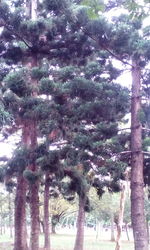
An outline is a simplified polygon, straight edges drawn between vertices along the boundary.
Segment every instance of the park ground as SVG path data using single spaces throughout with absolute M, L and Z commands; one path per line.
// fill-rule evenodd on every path
M 110 232 L 109 230 L 104 232 L 104 231 L 96 237 L 96 232 L 90 230 L 85 232 L 84 245 L 84 250 L 114 250 L 115 248 L 115 242 L 112 242 L 109 240 L 110 236 Z M 71 230 L 66 230 L 65 228 L 57 231 L 59 232 L 55 235 L 51 235 L 51 246 L 52 250 L 72 250 L 74 245 L 75 237 L 75 233 Z M 13 239 L 10 239 L 8 235 L 6 234 L 7 235 L 0 236 L 0 250 L 12 250 L 13 248 Z M 123 235 L 122 246 L 122 250 L 133 250 L 133 241 L 131 240 L 130 242 L 126 239 L 126 235 L 124 233 Z M 43 241 L 44 239 L 42 234 L 40 237 L 40 242 L 41 248 L 43 245 Z

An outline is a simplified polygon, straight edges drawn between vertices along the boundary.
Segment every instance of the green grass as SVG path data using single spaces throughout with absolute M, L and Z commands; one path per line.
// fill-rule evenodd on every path
M 52 250 L 72 250 L 74 245 L 75 237 L 74 235 L 63 235 L 58 234 L 56 235 L 52 235 L 51 238 L 51 244 Z M 111 242 L 106 240 L 96 240 L 94 236 L 85 236 L 84 243 L 84 250 L 114 250 L 115 248 L 115 242 Z M 12 239 L 11 239 L 6 235 L 4 236 L 0 236 L 0 250 L 12 250 L 13 248 L 12 243 Z M 133 242 L 124 242 L 126 241 L 122 242 L 122 250 L 133 250 Z M 41 236 L 40 238 L 40 242 L 41 248 L 43 245 L 43 236 Z
M 85 236 L 84 241 L 84 250 L 111 250 L 115 249 L 115 242 L 106 241 L 100 240 L 96 240 L 95 237 L 91 236 Z M 74 236 L 60 235 L 55 235 L 51 237 L 51 243 L 52 249 L 59 250 L 72 250 L 74 245 L 75 238 Z M 129 242 L 123 242 L 122 245 L 122 250 L 133 250 L 133 243 Z

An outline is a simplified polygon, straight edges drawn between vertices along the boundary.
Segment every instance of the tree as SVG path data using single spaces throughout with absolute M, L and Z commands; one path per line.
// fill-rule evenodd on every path
M 125 195 L 126 197 L 126 184 L 124 184 L 126 183 L 122 184 L 122 188 L 120 200 L 120 205 L 118 218 L 117 225 L 117 233 L 116 244 L 116 248 L 114 249 L 118 250 L 121 249 L 121 236 L 123 223 L 124 215 L 125 197 L 126 199 Z
M 91 49 L 86 42 L 86 36 L 84 39 L 80 30 L 80 23 L 82 22 L 77 20 L 79 26 L 73 26 L 71 21 L 70 6 L 67 1 L 57 1 L 49 3 L 49 1 L 44 1 L 40 4 L 39 2 L 34 0 L 30 1 L 12 1 L 8 4 L 5 2 L 1 2 L 0 7 L 2 32 L 1 33 L 2 42 L 1 49 L 2 64 L 7 69 L 6 65 L 10 65 L 10 73 L 6 73 L 1 85 L 4 99 L 4 104 L 12 115 L 12 119 L 16 129 L 22 128 L 22 136 L 21 149 L 17 149 L 7 167 L 6 174 L 10 176 L 17 175 L 17 182 L 15 208 L 15 250 L 20 249 L 27 249 L 26 238 L 25 211 L 27 184 L 26 179 L 30 180 L 29 186 L 30 194 L 31 216 L 31 246 L 33 250 L 39 248 L 38 237 L 39 239 L 39 207 L 38 209 L 39 169 L 35 159 L 36 152 L 39 123 L 50 115 L 53 104 L 42 98 L 38 89 L 39 85 L 42 85 L 41 78 L 47 78 L 43 81 L 43 85 L 48 84 L 48 88 L 55 89 L 51 86 L 52 82 L 49 80 L 50 72 L 50 66 L 44 62 L 51 59 L 51 67 L 61 63 L 67 64 L 73 59 L 77 58 L 76 54 L 79 50 L 79 42 L 80 44 L 80 53 L 82 48 L 81 58 L 78 54 L 78 59 L 76 63 L 80 63 L 83 59 L 84 51 L 91 54 Z M 75 30 L 75 35 L 71 33 Z
M 131 184 L 132 188 L 131 195 L 131 200 L 132 222 L 136 249 L 148 249 L 147 232 L 145 224 L 144 209 L 144 192 L 143 187 L 144 183 L 143 174 L 143 163 L 142 140 L 142 125 L 139 116 L 142 107 L 141 104 L 141 84 L 142 80 L 141 75 L 141 69 L 145 66 L 149 59 L 149 42 L 148 38 L 145 42 L 146 34 L 142 37 L 139 31 L 142 26 L 141 19 L 136 16 L 129 20 L 128 16 L 122 15 L 122 16 L 114 18 L 113 25 L 110 23 L 108 23 L 106 19 L 102 17 L 96 19 L 89 22 L 85 28 L 86 32 L 96 43 L 100 48 L 110 53 L 110 55 L 119 60 L 123 63 L 131 67 L 132 77 L 132 90 L 131 113 L 131 171 Z M 128 62 L 126 58 L 130 58 Z M 147 38 L 149 36 L 147 32 Z M 136 236 L 138 231 L 138 237 Z
M 117 22 L 124 26 L 115 30 L 103 20 L 90 22 L 84 10 L 80 8 L 73 13 L 67 1 L 49 1 L 45 0 L 37 6 L 34 10 L 26 6 L 26 13 L 19 10 L 20 1 L 12 1 L 12 5 L 16 7 L 11 10 L 6 3 L 2 3 L 0 11 L 2 15 L 1 26 L 4 27 L 1 36 L 4 41 L 2 48 L 2 57 L 5 63 L 15 66 L 3 81 L 3 88 L 6 105 L 13 115 L 15 125 L 22 128 L 24 147 L 16 151 L 8 166 L 7 173 L 11 175 L 19 174 L 20 184 L 16 191 L 23 187 L 24 177 L 30 180 L 30 194 L 32 225 L 32 248 L 38 250 L 39 225 L 38 218 L 38 190 L 41 171 L 49 170 L 58 177 L 59 182 L 66 175 L 70 177 L 69 190 L 78 193 L 80 199 L 84 197 L 88 203 L 86 192 L 91 179 L 86 178 L 93 165 L 97 166 L 95 173 L 102 177 L 110 175 L 110 181 L 95 179 L 93 184 L 101 196 L 105 185 L 111 190 L 118 190 L 118 181 L 125 167 L 123 163 L 116 159 L 116 155 L 121 151 L 118 135 L 118 123 L 125 113 L 128 106 L 128 92 L 112 81 L 121 73 L 113 67 L 108 51 L 108 45 L 112 41 L 111 45 L 116 53 L 124 57 L 127 47 L 122 52 L 120 47 L 124 39 L 124 29 L 126 34 L 128 30 L 123 21 Z M 102 50 L 99 55 L 93 53 L 97 38 Z M 26 186 L 20 193 L 25 205 Z M 38 145 L 38 136 L 45 140 L 43 147 Z M 96 58 L 96 63 L 90 63 L 85 67 L 88 57 L 91 61 Z M 20 224 L 23 226 L 24 210 L 20 217 Z M 56 145 L 57 149 L 49 151 L 49 147 Z M 62 139 L 65 147 L 58 146 Z M 23 239 L 23 230 L 20 230 L 21 236 L 18 237 Z M 16 201 L 16 210 L 21 203 Z M 21 1 L 21 7 L 25 7 L 25 2 Z M 28 1 L 34 5 L 37 1 Z M 28 15 L 32 12 L 33 19 Z M 90 39 L 94 37 L 94 42 Z M 47 99 L 42 96 L 47 95 Z M 68 63 L 71 67 L 67 68 Z
M 70 72 L 68 67 L 63 69 L 66 76 L 59 73 L 59 70 L 56 74 L 60 81 L 62 81 L 61 87 L 59 90 L 59 99 L 55 100 L 60 104 L 60 108 L 55 112 L 56 113 L 62 116 L 57 121 L 60 119 L 61 123 L 55 131 L 55 136 L 58 135 L 58 142 L 53 145 L 59 145 L 59 134 L 64 140 L 60 149 L 54 150 L 40 160 L 43 168 L 47 169 L 51 167 L 51 164 L 58 166 L 58 159 L 61 158 L 61 169 L 60 176 L 69 176 L 71 180 L 67 183 L 64 183 L 63 187 L 69 195 L 71 192 L 76 192 L 79 196 L 79 206 L 77 238 L 76 239 L 75 249 L 83 249 L 83 228 L 84 224 L 85 208 L 89 209 L 88 191 L 90 186 L 91 185 L 95 186 L 99 195 L 102 195 L 104 191 L 104 187 L 106 187 L 110 190 L 119 190 L 119 185 L 118 181 L 123 173 L 125 166 L 122 162 L 111 159 L 113 155 L 116 155 L 121 146 L 119 142 L 119 138 L 117 134 L 117 128 L 118 124 L 116 122 L 124 116 L 125 106 L 128 107 L 128 91 L 122 87 L 122 92 L 119 91 L 121 87 L 111 81 L 118 76 L 118 72 L 116 72 L 109 61 L 105 60 L 107 57 L 101 59 L 101 54 L 95 55 L 95 62 L 89 62 L 85 67 L 74 69 L 73 74 L 68 74 L 73 72 L 71 67 Z M 80 69 L 83 76 L 79 78 L 76 75 L 76 69 L 78 74 Z M 63 138 L 60 132 L 60 125 L 63 129 Z M 105 71 L 107 75 L 106 79 L 102 78 Z M 50 163 L 50 159 L 53 155 L 54 160 Z M 65 85 L 63 82 L 65 76 L 66 80 Z M 92 166 L 92 165 L 95 165 L 95 171 Z M 122 104 L 118 101 L 122 99 Z M 98 178 L 93 178 L 96 174 Z M 111 99 L 112 103 L 110 106 L 110 100 Z M 108 180 L 104 180 L 106 176 Z M 120 166 L 120 171 L 117 170 Z M 52 140 L 52 133 L 50 136 Z M 88 80 L 92 78 L 94 80 Z M 123 100 L 125 101 L 123 106 Z

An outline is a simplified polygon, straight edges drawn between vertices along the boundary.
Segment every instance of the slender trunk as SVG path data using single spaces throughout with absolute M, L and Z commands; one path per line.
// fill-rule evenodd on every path
M 48 176 L 49 178 L 49 173 L 46 173 L 45 184 L 44 199 L 44 233 L 45 239 L 43 240 L 45 240 L 44 244 L 45 250 L 50 250 L 50 235 L 49 220 L 49 183 Z
M 149 222 L 150 221 L 146 220 L 147 231 L 148 237 L 148 243 L 150 243 L 150 241 L 149 234 L 150 236 L 149 231 Z
M 14 250 L 24 250 L 28 249 L 27 245 L 27 241 L 26 218 L 26 209 L 25 211 L 26 203 L 26 193 L 27 185 L 22 175 L 19 175 L 17 181 L 17 186 L 15 202 L 15 237 Z M 32 250 L 38 250 L 39 248 L 39 201 L 38 197 L 39 185 L 38 180 L 35 184 L 31 185 L 30 191 L 31 197 L 31 246 Z M 23 128 L 22 131 L 22 143 L 25 147 L 34 149 L 36 145 L 36 139 L 37 141 L 36 132 L 36 122 L 31 120 L 32 121 L 22 121 Z M 26 3 L 26 13 L 29 19 L 36 20 L 37 0 L 26 0 L 25 5 Z M 30 62 L 31 68 L 35 66 L 36 62 L 35 58 L 31 58 L 31 64 Z M 34 163 L 33 165 L 29 167 L 31 170 L 36 171 L 36 168 Z
M 117 235 L 116 242 L 116 246 L 115 250 L 120 250 L 121 248 L 121 236 L 122 232 L 123 218 L 124 212 L 125 198 L 126 188 L 125 184 L 123 185 L 122 186 L 121 196 L 120 199 L 120 203 L 119 216 L 117 226 Z
M 17 184 L 15 202 L 15 235 L 14 250 L 26 250 L 28 249 L 27 245 L 26 232 L 26 213 L 25 209 L 26 205 L 26 192 L 27 184 L 25 179 L 24 179 L 22 175 L 19 175 L 17 179 Z
M 26 0 L 25 4 L 26 16 L 29 18 L 33 20 L 36 20 L 37 18 L 37 8 L 38 0 Z
M 14 237 L 13 236 L 12 229 L 12 210 L 11 197 L 10 192 L 8 195 L 9 209 L 9 224 L 10 234 L 10 238 Z
M 56 223 L 52 223 L 54 222 L 52 220 L 51 227 L 52 234 L 56 234 Z
M 27 238 L 26 219 L 26 199 L 27 183 L 22 174 L 20 174 L 17 178 L 17 184 L 15 202 L 15 214 L 14 219 L 15 229 L 14 246 L 14 250 L 24 250 L 28 249 L 27 244 Z M 22 122 L 23 126 L 22 131 L 22 143 L 24 146 L 28 148 L 30 143 L 29 138 L 30 130 L 27 122 Z
M 3 229 L 3 233 L 6 234 L 6 226 L 5 219 L 3 219 L 4 223 Z
M 114 242 L 115 240 L 114 227 L 114 214 L 112 210 L 111 211 L 111 241 Z
M 126 233 L 128 241 L 130 241 L 130 239 L 128 231 L 128 226 L 126 222 L 125 227 Z
M 0 218 L 1 216 L 0 221 L 0 235 L 3 235 L 3 214 L 2 203 L 0 206 Z
M 99 235 L 101 231 L 101 223 L 100 222 L 96 220 L 96 239 L 100 238 L 99 237 Z
M 147 235 L 146 222 L 144 212 L 144 190 L 143 169 L 143 164 L 142 141 L 142 127 L 141 123 L 139 119 L 139 115 L 141 110 L 141 75 L 140 68 L 137 64 L 137 62 L 133 60 L 132 77 L 132 90 L 131 113 L 131 216 L 133 231 L 134 238 L 135 250 L 148 250 L 148 239 Z
M 84 236 L 84 229 L 85 217 L 85 213 L 84 208 L 86 200 L 86 197 L 79 196 L 79 208 L 77 222 L 77 231 L 75 243 L 74 250 L 83 250 Z
M 44 221 L 40 220 L 40 234 L 44 234 L 45 231 L 44 226 Z
M 52 223 L 51 228 L 52 234 L 56 234 L 56 225 Z
M 37 182 L 33 184 L 32 183 L 30 187 L 31 197 L 30 209 L 31 211 L 31 237 L 30 242 L 31 246 L 31 250 L 38 250 L 39 248 L 39 195 L 38 197 L 39 191 L 39 183 L 37 180 Z
M 31 247 L 32 250 L 38 250 L 39 248 L 39 236 L 40 228 L 39 209 L 39 180 L 38 180 L 34 183 L 30 184 L 30 204 L 31 222 L 31 237 L 30 241 Z M 30 146 L 33 152 L 37 144 L 37 134 L 36 121 L 30 121 L 30 134 L 31 144 Z M 33 158 L 33 161 L 32 165 L 30 165 L 29 169 L 34 172 L 38 171 L 36 163 L 34 161 L 35 161 Z M 34 156 L 33 157 L 34 159 Z

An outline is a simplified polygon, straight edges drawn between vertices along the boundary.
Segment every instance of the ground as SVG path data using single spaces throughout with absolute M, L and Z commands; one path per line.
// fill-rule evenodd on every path
M 112 242 L 108 239 L 110 239 L 110 232 L 111 231 L 107 230 L 100 231 L 98 237 L 96 233 L 93 229 L 90 229 L 85 231 L 84 248 L 84 250 L 111 250 L 115 249 L 115 242 Z M 72 250 L 74 245 L 75 238 L 75 234 L 74 231 L 75 230 L 63 228 L 65 229 L 57 230 L 58 234 L 55 235 L 51 235 L 51 244 L 52 250 Z M 0 236 L 0 250 L 12 250 L 13 248 L 13 239 L 10 239 L 8 235 L 2 236 Z M 131 239 L 131 242 L 127 241 L 127 238 L 125 232 L 123 232 L 122 250 L 132 250 L 134 249 L 133 245 L 133 241 Z M 42 234 L 40 237 L 40 242 L 41 248 L 43 245 L 43 240 L 44 238 Z

